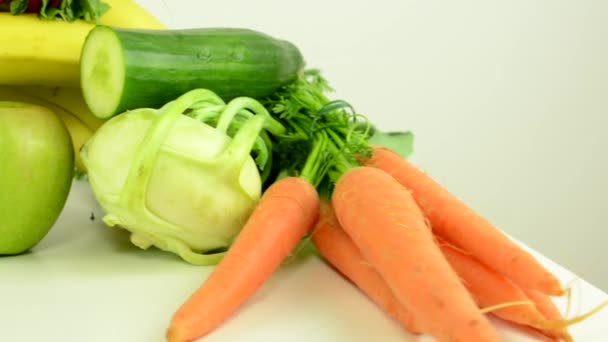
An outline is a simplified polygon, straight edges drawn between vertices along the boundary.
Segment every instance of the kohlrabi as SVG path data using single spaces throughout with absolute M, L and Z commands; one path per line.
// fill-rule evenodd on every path
M 260 170 L 269 169 L 269 141 L 263 130 L 280 135 L 284 127 L 272 118 L 261 104 L 251 98 L 237 98 L 227 104 L 211 91 L 197 88 L 158 109 L 143 108 L 129 111 L 114 117 L 102 125 L 82 149 L 81 155 L 88 172 L 88 178 L 93 191 L 105 214 L 103 221 L 110 226 L 119 226 L 131 232 L 131 242 L 144 249 L 154 246 L 177 254 L 187 262 L 200 265 L 216 263 L 240 231 L 261 196 L 262 180 Z M 255 152 L 255 161 L 252 155 L 252 148 Z

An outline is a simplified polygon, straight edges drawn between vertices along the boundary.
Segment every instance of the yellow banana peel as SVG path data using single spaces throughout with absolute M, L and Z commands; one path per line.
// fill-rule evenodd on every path
M 42 99 L 56 104 L 59 106 L 64 108 L 80 119 L 85 124 L 94 131 L 98 129 L 104 122 L 104 120 L 98 118 L 93 115 L 86 103 L 79 87 L 61 87 L 39 86 L 16 86 L 17 89 L 34 97 Z
M 87 35 L 94 25 L 84 22 L 43 21 L 33 14 L 14 16 L 8 13 L 0 13 L 0 67 L 0 84 L 34 84 L 79 86 L 79 60 L 80 50 Z
M 166 29 L 165 25 L 157 18 L 136 2 L 131 0 L 102 0 L 111 6 L 111 9 L 101 17 L 101 24 L 105 25 L 129 28 L 158 29 Z
M 34 14 L 23 14 L 15 17 L 9 13 L 0 13 L 0 71 L 0 84 L 9 85 L 32 85 L 65 86 L 79 87 L 79 61 L 82 46 L 87 35 L 94 25 L 84 21 L 69 22 L 41 20 Z M 160 29 L 164 28 L 161 22 L 150 13 L 132 0 L 105 0 L 112 8 L 101 17 L 101 24 L 120 27 L 150 29 Z

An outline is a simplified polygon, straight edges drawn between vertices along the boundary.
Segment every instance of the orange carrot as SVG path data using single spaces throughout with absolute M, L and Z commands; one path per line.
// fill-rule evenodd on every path
M 376 269 L 406 310 L 410 311 L 426 332 L 440 341 L 500 341 L 498 333 L 476 304 L 456 274 L 445 259 L 435 241 L 431 230 L 427 227 L 422 213 L 409 192 L 392 177 L 384 171 L 369 167 L 355 167 L 344 173 L 337 182 L 332 197 L 332 202 L 339 222 L 361 252 L 365 259 Z
M 363 292 L 387 314 L 402 325 L 408 331 L 417 334 L 422 332 L 412 315 L 403 308 L 379 274 L 363 257 L 355 244 L 341 227 L 329 202 L 321 202 L 318 220 L 310 234 L 312 240 L 322 257 Z
M 176 312 L 167 331 L 167 339 L 171 342 L 191 341 L 210 333 L 231 315 L 260 288 L 293 250 L 304 235 L 313 225 L 317 217 L 319 201 L 316 189 L 306 180 L 294 177 L 286 177 L 273 183 L 266 191 L 239 235 L 222 260 L 203 284 L 182 305 Z
M 529 299 L 532 300 L 539 311 L 544 317 L 550 320 L 562 320 L 563 316 L 555 304 L 550 297 L 539 291 L 532 289 L 526 289 L 522 289 Z
M 474 254 L 476 258 L 490 267 L 505 275 L 521 287 L 536 289 L 550 295 L 562 295 L 563 290 L 557 278 L 541 264 L 529 253 L 523 249 L 502 232 L 456 197 L 429 176 L 389 149 L 374 146 L 374 152 L 372 157 L 363 161 L 365 165 L 375 167 L 383 170 L 390 174 L 402 184 L 411 191 L 416 201 L 431 224 L 433 231 L 457 246 Z
M 507 278 L 481 263 L 473 257 L 444 242 L 440 242 L 440 247 L 445 257 L 461 279 L 479 306 L 483 308 L 504 304 L 519 302 L 519 304 L 501 307 L 490 312 L 496 316 L 508 321 L 535 328 L 551 335 L 555 335 L 555 329 L 551 328 L 548 321 L 529 298 L 524 291 Z
M 556 321 L 561 321 L 564 319 L 561 313 L 551 298 L 547 295 L 536 290 L 532 289 L 522 289 L 528 298 L 534 302 L 537 309 L 547 320 Z M 566 327 L 556 329 L 556 335 L 561 338 L 565 341 L 572 341 L 573 339 L 569 333 Z

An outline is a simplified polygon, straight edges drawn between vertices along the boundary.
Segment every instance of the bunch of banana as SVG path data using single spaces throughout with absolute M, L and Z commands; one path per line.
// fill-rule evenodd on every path
M 8 13 L 0 13 L 0 78 L 0 100 L 10 100 L 26 102 L 42 105 L 54 111 L 63 121 L 70 133 L 75 151 L 79 151 L 80 148 L 103 122 L 90 112 L 80 90 L 79 63 L 81 48 L 88 33 L 95 25 L 84 21 L 72 22 L 41 20 L 34 14 L 26 14 L 15 16 Z M 102 0 L 112 8 L 101 17 L 100 24 L 127 28 L 164 29 L 164 25 L 156 18 L 133 0 Z M 82 173 L 86 172 L 80 158 L 79 153 L 75 153 L 75 164 L 78 172 Z

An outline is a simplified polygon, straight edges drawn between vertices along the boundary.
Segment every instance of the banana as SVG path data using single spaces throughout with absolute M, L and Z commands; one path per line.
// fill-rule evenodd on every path
M 25 85 L 70 86 L 79 88 L 79 59 L 82 46 L 87 35 L 94 25 L 84 21 L 78 21 L 72 22 L 40 20 L 35 14 L 25 14 L 14 16 L 9 13 L 0 13 L 0 84 Z M 132 0 L 105 0 L 112 8 L 101 17 L 100 24 L 122 27 L 156 29 L 164 28 L 161 22 L 150 13 Z
M 42 99 L 56 104 L 59 106 L 64 108 L 80 119 L 85 124 L 94 131 L 98 129 L 105 121 L 96 117 L 90 112 L 79 87 L 60 87 L 38 86 L 16 86 L 15 88 L 34 97 Z
M 67 110 L 53 103 L 32 96 L 19 90 L 14 87 L 4 86 L 0 86 L 0 100 L 18 101 L 40 105 L 52 110 L 62 121 L 70 134 L 74 151 L 75 151 L 74 156 L 75 157 L 74 164 L 77 172 L 82 174 L 86 173 L 86 169 L 80 157 L 79 150 L 93 134 L 93 130 L 91 129 Z
M 9 13 L 0 13 L 0 67 L 0 84 L 29 84 L 66 85 L 79 86 L 79 62 L 80 50 L 87 35 L 94 25 L 84 22 L 42 21 L 36 15 L 26 14 L 14 16 Z
M 112 26 L 128 28 L 161 29 L 166 29 L 165 25 L 157 18 L 136 2 L 131 0 L 102 0 L 111 6 L 111 9 L 101 17 L 101 24 Z

